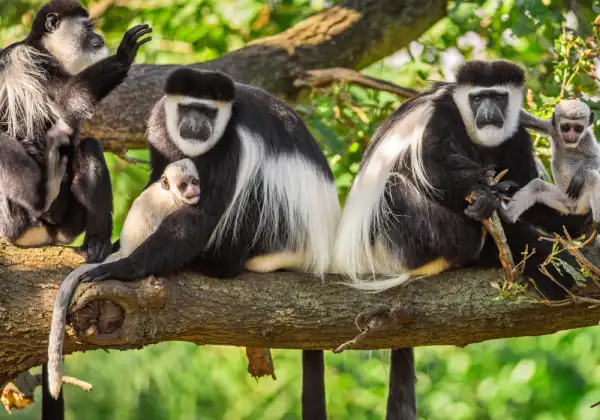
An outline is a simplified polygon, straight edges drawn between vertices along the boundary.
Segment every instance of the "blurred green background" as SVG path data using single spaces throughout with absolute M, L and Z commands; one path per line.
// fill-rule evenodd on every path
M 67 419 L 297 419 L 300 415 L 300 351 L 273 350 L 277 379 L 252 379 L 246 372 L 247 362 L 243 348 L 201 347 L 187 343 L 174 342 L 151 346 L 142 350 L 80 353 L 66 357 L 66 373 L 94 384 L 94 389 L 90 394 L 66 385 Z M 505 58 L 522 64 L 528 71 L 528 86 L 533 92 L 526 101 L 531 112 L 547 117 L 556 100 L 573 95 L 582 97 L 597 111 L 598 74 L 595 69 L 599 37 L 593 23 L 600 10 L 600 2 L 565 0 L 482 0 L 448 2 L 448 15 L 407 48 L 363 70 L 365 74 L 419 90 L 426 88 L 428 80 L 452 80 L 454 69 L 466 58 Z M 600 419 L 600 408 L 592 409 L 588 407 L 600 399 L 600 329 L 588 328 L 537 338 L 496 340 L 459 349 L 452 347 L 417 348 L 419 417 L 426 419 Z M 141 22 L 152 24 L 154 41 L 143 47 L 136 62 L 184 64 L 213 59 L 259 37 L 276 34 L 337 1 L 275 0 L 264 2 L 253 0 L 101 0 L 84 2 L 94 14 L 103 15 L 98 25 L 110 47 L 115 48 L 126 29 Z M 340 197 L 343 201 L 358 167 L 358 161 L 375 128 L 400 104 L 400 97 L 353 86 L 336 85 L 329 88 L 310 91 L 294 104 L 322 145 L 335 174 Z M 326 354 L 328 407 L 331 419 L 382 419 L 384 415 L 390 351 L 348 352 L 338 355 Z M 107 153 L 115 197 L 115 238 L 130 205 L 147 181 L 147 166 Z M 36 0 L 0 0 L 0 47 L 22 39 L 40 2 Z M 40 403 L 21 412 L 13 412 L 13 419 L 39 419 Z M 546 139 L 536 137 L 536 151 L 547 165 L 550 151 Z M 146 151 L 131 151 L 128 156 L 147 160 Z M 0 411 L 0 420 L 9 415 Z

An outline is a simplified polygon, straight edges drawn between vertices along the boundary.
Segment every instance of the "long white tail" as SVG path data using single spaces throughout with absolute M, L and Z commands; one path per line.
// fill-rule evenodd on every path
M 97 266 L 99 264 L 86 264 L 72 271 L 65 279 L 60 286 L 55 303 L 53 312 L 48 349 L 48 378 L 49 390 L 54 399 L 58 399 L 62 384 L 62 350 L 63 346 L 67 312 L 72 295 L 79 282 L 80 275 Z

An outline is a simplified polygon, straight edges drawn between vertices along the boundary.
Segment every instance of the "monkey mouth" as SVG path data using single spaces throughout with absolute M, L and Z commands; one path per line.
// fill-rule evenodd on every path
M 199 193 L 198 195 L 184 196 L 184 199 L 187 204 L 197 204 L 199 201 L 200 197 Z
M 477 129 L 481 130 L 490 127 L 500 129 L 504 128 L 503 127 L 503 121 L 481 121 L 477 120 L 476 123 Z

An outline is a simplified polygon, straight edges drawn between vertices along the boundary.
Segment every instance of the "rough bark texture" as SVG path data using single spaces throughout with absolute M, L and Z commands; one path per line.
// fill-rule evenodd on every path
M 434 23 L 446 15 L 447 0 L 345 0 L 341 4 L 314 15 L 279 35 L 259 39 L 238 50 L 225 55 L 213 61 L 195 64 L 190 67 L 202 69 L 218 70 L 228 73 L 238 81 L 262 87 L 273 94 L 290 98 L 299 91 L 293 82 L 308 70 L 335 67 L 342 67 L 358 70 L 392 54 L 420 36 Z M 134 65 L 127 80 L 101 103 L 93 118 L 84 125 L 82 134 L 94 136 L 102 140 L 105 150 L 119 152 L 125 149 L 145 148 L 145 124 L 152 106 L 162 95 L 163 83 L 168 74 L 178 66 L 166 65 Z
M 153 277 L 129 283 L 109 281 L 94 285 L 80 285 L 76 292 L 69 314 L 70 330 L 64 346 L 64 354 L 103 347 L 126 349 L 171 340 L 179 340 L 207 344 L 299 349 L 334 349 L 359 334 L 354 320 L 359 313 L 382 307 L 392 308 L 398 315 L 395 322 L 386 325 L 360 341 L 357 348 L 368 349 L 450 344 L 460 346 L 496 338 L 537 335 L 598 324 L 600 308 L 574 304 L 557 307 L 495 299 L 499 294 L 489 283 L 501 278 L 500 270 L 458 270 L 428 279 L 415 281 L 402 288 L 379 294 L 369 294 L 335 283 L 342 279 L 332 275 L 324 282 L 309 275 L 296 273 L 277 273 L 266 275 L 246 274 L 235 280 L 216 280 L 185 272 L 162 278 Z M 45 362 L 53 303 L 60 283 L 71 269 L 82 263 L 82 259 L 70 249 L 59 247 L 23 250 L 0 241 L 0 385 L 17 374 Z

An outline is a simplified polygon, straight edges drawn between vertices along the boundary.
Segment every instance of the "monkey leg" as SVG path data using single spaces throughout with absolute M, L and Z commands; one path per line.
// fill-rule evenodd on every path
M 417 420 L 416 397 L 414 385 L 416 381 L 414 363 L 414 350 L 411 348 L 402 348 L 400 349 L 392 349 L 388 398 L 387 405 L 386 420 Z
M 85 231 L 85 236 L 82 250 L 86 255 L 86 263 L 102 262 L 111 252 L 112 218 L 113 201 L 110 175 L 105 161 L 100 143 L 92 138 L 86 138 L 79 143 L 76 153 L 73 171 L 73 179 L 70 187 L 71 199 L 69 207 L 58 228 L 60 234 L 68 238 L 74 238 Z
M 513 196 L 511 201 L 507 204 L 503 211 L 503 218 L 511 223 L 515 223 L 522 214 L 537 203 L 541 203 L 563 214 L 568 214 L 574 210 L 574 204 L 572 200 L 556 186 L 540 179 L 534 179 L 521 189 Z
M 401 259 L 404 267 L 404 273 L 419 276 L 424 275 L 428 276 L 438 274 L 452 267 L 459 267 L 472 260 L 476 260 L 483 245 L 485 232 L 481 223 L 474 220 L 465 215 L 427 199 L 417 201 L 397 200 L 391 211 L 392 213 L 386 221 L 386 231 L 384 237 L 377 239 L 385 241 L 387 249 L 392 250 L 382 257 L 386 259 Z M 383 266 L 393 267 L 392 261 L 388 262 L 383 261 Z M 393 275 L 402 273 L 383 272 Z
M 289 270 L 298 270 L 302 268 L 305 256 L 300 252 L 278 252 L 254 257 L 247 261 L 245 267 L 247 270 L 260 273 L 266 273 L 275 271 L 288 269 Z

